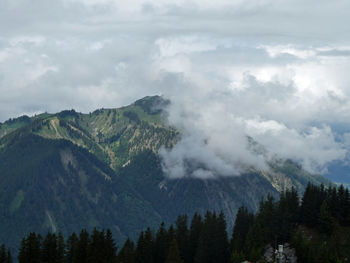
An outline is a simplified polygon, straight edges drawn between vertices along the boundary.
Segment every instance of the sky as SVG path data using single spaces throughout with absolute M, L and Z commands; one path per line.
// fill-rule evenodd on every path
M 169 111 L 169 123 L 177 127 L 183 134 L 181 141 L 171 150 L 161 149 L 165 168 L 170 177 L 182 177 L 186 172 L 188 162 L 197 164 L 192 176 L 210 178 L 216 175 L 237 175 L 249 166 L 265 170 L 268 161 L 276 157 L 296 160 L 308 171 L 326 174 L 330 166 L 336 162 L 348 165 L 350 144 L 350 47 L 350 1 L 346 0 L 216 0 L 131 0 L 127 1 L 105 0 L 0 0 L 0 122 L 24 114 L 31 115 L 43 112 L 56 112 L 66 109 L 89 112 L 99 108 L 114 108 L 129 104 L 147 95 L 162 95 L 172 101 Z M 264 153 L 252 150 L 248 136 L 264 148 Z

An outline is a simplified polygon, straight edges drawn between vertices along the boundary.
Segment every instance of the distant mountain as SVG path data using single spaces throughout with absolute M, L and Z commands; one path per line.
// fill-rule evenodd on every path
M 32 117 L 25 116 L 0 124 L 0 243 L 5 242 L 11 246 L 19 245 L 19 239 L 31 231 L 41 233 L 61 231 L 66 235 L 84 228 L 111 228 L 118 240 L 122 240 L 127 236 L 134 237 L 142 229 L 148 226 L 155 227 L 161 222 L 172 223 L 177 216 L 184 213 L 191 215 L 195 212 L 204 212 L 208 210 L 224 211 L 230 228 L 232 226 L 234 217 L 238 208 L 243 205 L 253 210 L 257 209 L 262 196 L 269 194 L 277 197 L 282 190 L 293 186 L 302 192 L 308 182 L 329 184 L 323 177 L 309 174 L 291 161 L 281 160 L 272 164 L 270 172 L 252 170 L 241 176 L 225 177 L 207 180 L 191 178 L 169 179 L 163 173 L 158 151 L 161 146 L 169 148 L 175 145 L 181 135 L 176 129 L 167 125 L 165 113 L 162 108 L 171 102 L 157 96 L 143 98 L 129 106 L 116 109 L 100 109 L 88 114 L 77 113 L 73 110 L 65 111 L 55 114 L 43 114 Z

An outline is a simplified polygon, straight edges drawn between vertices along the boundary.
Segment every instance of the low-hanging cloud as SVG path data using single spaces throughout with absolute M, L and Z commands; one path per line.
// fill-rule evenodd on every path
M 163 167 L 170 177 L 192 176 L 208 178 L 235 175 L 250 168 L 267 169 L 267 162 L 276 157 L 296 160 L 310 171 L 324 172 L 333 160 L 348 162 L 350 106 L 350 80 L 349 73 L 350 34 L 343 34 L 348 31 L 350 2 L 346 0 L 329 1 L 273 0 L 228 1 L 176 0 L 134 0 L 123 2 L 112 0 L 59 0 L 55 1 L 3 0 L 0 5 L 0 121 L 23 114 L 32 114 L 45 111 L 54 112 L 72 108 L 85 113 L 103 107 L 119 107 L 147 95 L 160 94 L 172 101 L 168 109 L 169 123 L 181 130 L 182 138 L 173 149 L 162 149 Z M 252 149 L 252 142 L 249 138 L 253 139 L 264 151 Z
M 160 153 L 163 159 L 164 169 L 171 178 L 186 176 L 193 176 L 203 178 L 214 178 L 218 176 L 229 176 L 241 174 L 252 168 L 262 170 L 268 169 L 268 163 L 277 159 L 291 159 L 300 163 L 306 169 L 312 172 L 325 172 L 328 164 L 335 160 L 342 160 L 346 157 L 347 149 L 335 136 L 336 132 L 327 123 L 331 121 L 314 124 L 310 123 L 317 114 L 312 112 L 310 117 L 302 112 L 294 112 L 299 103 L 306 109 L 308 105 L 296 98 L 298 90 L 294 83 L 284 84 L 278 81 L 259 82 L 252 75 L 245 76 L 240 88 L 214 88 L 198 94 L 196 89 L 187 85 L 181 76 L 178 86 L 186 88 L 181 90 L 182 96 L 170 95 L 173 102 L 168 109 L 170 124 L 182 130 L 182 139 L 171 149 L 162 149 Z M 324 98 L 318 103 L 324 103 Z M 177 82 L 172 78 L 171 83 Z M 311 104 L 317 106 L 316 101 Z

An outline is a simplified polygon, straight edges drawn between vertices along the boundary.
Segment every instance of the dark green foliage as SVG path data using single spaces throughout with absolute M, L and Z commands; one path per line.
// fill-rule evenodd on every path
M 169 237 L 168 232 L 165 227 L 165 225 L 166 224 L 162 223 L 159 228 L 156 234 L 155 245 L 154 258 L 155 258 L 154 262 L 157 263 L 163 263 L 166 259 L 169 246 Z
M 110 229 L 107 229 L 105 236 L 103 239 L 103 245 L 104 243 L 103 250 L 103 256 L 104 260 L 101 262 L 110 263 L 115 263 L 117 258 L 116 259 L 117 247 L 113 239 L 112 233 Z
M 117 251 L 112 234 L 110 230 L 104 231 L 99 231 L 95 228 L 91 236 L 84 228 L 80 233 L 79 237 L 74 233 L 65 241 L 61 233 L 57 235 L 49 232 L 44 238 L 31 232 L 27 237 L 22 239 L 18 259 L 19 263 L 35 262 L 36 263 L 87 263 L 91 262 L 102 263 L 117 263 Z M 2 254 L 0 248 L 0 260 Z M 9 263 L 12 261 L 5 261 L 4 262 Z
M 78 118 L 79 116 L 79 114 L 73 109 L 71 110 L 66 110 L 62 111 L 56 115 L 62 118 L 72 117 L 74 118 Z
M 57 238 L 55 234 L 48 233 L 43 240 L 42 244 L 41 253 L 41 258 L 42 262 L 49 263 L 55 263 L 58 259 L 58 253 Z
M 226 226 L 226 222 L 222 213 L 218 217 L 215 212 L 213 213 L 207 212 L 205 216 L 201 233 L 199 239 L 198 247 L 196 253 L 195 258 L 195 262 L 206 262 L 210 263 L 215 262 L 227 262 L 229 253 L 229 245 L 227 237 Z
M 328 234 L 332 232 L 334 218 L 331 216 L 331 214 L 330 210 L 326 201 L 323 201 L 322 206 L 321 204 L 320 211 L 318 221 L 318 227 L 319 231 L 323 232 Z
M 128 118 L 132 121 L 137 122 L 135 123 L 140 124 L 140 120 L 138 116 L 135 112 L 129 111 L 125 111 L 124 113 L 123 111 L 123 116 L 124 116 Z
M 7 145 L 0 150 L 0 206 L 2 213 L 0 217 L 0 241 L 6 241 L 10 248 L 17 247 L 21 237 L 29 229 L 43 235 L 55 229 L 62 231 L 62 235 L 67 237 L 69 233 L 75 232 L 85 228 L 91 231 L 95 227 L 102 226 L 113 229 L 121 240 L 126 232 L 134 239 L 140 230 L 147 226 L 153 227 L 159 224 L 161 220 L 149 203 L 141 198 L 125 178 L 118 176 L 106 165 L 86 150 L 64 140 L 50 140 L 31 134 L 18 134 L 13 138 L 3 138 Z M 115 225 L 119 227 L 120 231 L 116 231 Z
M 59 232 L 57 238 L 57 258 L 56 262 L 59 263 L 64 263 L 65 261 L 65 249 L 66 247 L 64 238 L 61 232 Z
M 246 208 L 240 208 L 238 212 L 231 242 L 231 262 L 239 262 L 244 259 L 255 261 L 261 260 L 264 252 L 264 248 L 268 243 L 274 247 L 278 244 L 289 243 L 296 249 L 296 253 L 298 258 L 298 262 L 308 263 L 329 262 L 344 262 L 344 258 L 350 258 L 350 224 L 348 224 L 348 208 L 350 204 L 348 196 L 348 191 L 342 186 L 337 188 L 332 186 L 327 189 L 322 185 L 318 186 L 309 184 L 303 196 L 301 205 L 299 205 L 299 196 L 294 188 L 281 193 L 280 198 L 277 202 L 271 196 L 261 202 L 259 210 L 252 220 Z
M 0 247 L 0 263 L 12 263 L 12 258 L 10 250 L 6 248 L 6 247 L 3 243 Z
M 19 263 L 39 263 L 41 262 L 42 248 L 42 238 L 41 236 L 34 233 L 30 233 L 27 238 L 23 238 L 21 244 L 21 245 L 18 257 Z
M 230 247 L 231 251 L 236 251 L 234 259 L 235 258 L 240 258 L 239 256 L 240 252 L 244 252 L 246 245 L 246 240 L 248 232 L 254 221 L 254 217 L 253 213 L 250 213 L 246 207 L 240 207 L 237 212 L 236 217 L 235 224 L 233 229 Z
M 135 247 L 133 242 L 128 238 L 124 244 L 117 257 L 117 262 L 120 263 L 134 263 L 135 261 Z
M 201 262 L 236 263 L 248 260 L 255 262 L 266 262 L 263 258 L 265 246 L 269 244 L 273 246 L 287 242 L 295 248 L 298 261 L 303 263 L 342 262 L 350 256 L 350 227 L 340 214 L 332 214 L 328 204 L 332 198 L 336 198 L 339 211 L 348 205 L 347 201 L 340 202 L 345 194 L 346 190 L 339 188 L 326 189 L 322 186 L 309 185 L 309 190 L 312 188 L 313 194 L 305 193 L 302 199 L 305 204 L 313 203 L 307 198 L 313 199 L 315 195 L 319 194 L 325 198 L 322 203 L 316 221 L 306 221 L 314 226 L 305 225 L 299 215 L 303 213 L 300 208 L 298 195 L 293 188 L 282 193 L 280 198 L 277 202 L 270 196 L 260 202 L 261 207 L 255 216 L 244 207 L 239 208 L 236 218 L 236 222 L 230 243 L 227 238 L 226 221 L 223 213 L 207 212 L 204 218 L 196 212 L 191 220 L 190 228 L 188 228 L 188 219 L 187 215 L 178 216 L 175 226 L 171 225 L 166 230 L 165 223 L 161 223 L 156 233 L 149 228 L 139 234 L 136 249 L 132 240 L 127 239 L 118 254 L 111 230 L 100 231 L 95 228 L 90 235 L 84 228 L 78 236 L 74 233 L 65 241 L 62 234 L 48 233 L 44 238 L 32 232 L 22 240 L 18 258 L 20 263 L 34 262 L 41 263 L 53 262 L 58 263 L 127 263 L 156 263 L 161 262 L 172 263 Z M 11 263 L 11 258 L 9 252 L 3 244 L 0 248 L 0 262 Z
M 314 222 L 316 222 L 319 215 L 321 205 L 325 199 L 327 194 L 326 190 L 322 186 L 320 189 L 316 186 L 309 183 L 306 188 L 304 195 L 302 199 L 301 212 L 301 219 L 304 224 L 308 226 L 313 226 Z M 330 187 L 329 192 L 330 194 L 332 191 Z
M 88 255 L 88 248 L 90 241 L 90 236 L 88 232 L 84 229 L 80 232 L 78 243 L 77 241 L 73 257 L 73 263 L 87 263 Z
M 153 263 L 154 261 L 153 255 L 154 251 L 154 241 L 152 231 L 148 228 L 145 232 L 141 232 L 140 236 L 139 237 L 137 243 L 135 255 L 135 262 L 138 263 Z
M 177 248 L 173 247 L 172 249 L 174 249 L 178 248 L 180 251 L 179 257 L 180 256 L 183 260 L 184 258 L 184 262 L 188 262 L 190 261 L 189 248 L 189 240 L 188 219 L 187 215 L 182 215 L 177 218 L 175 225 L 176 225 L 176 232 L 175 236 L 177 241 Z
M 300 206 L 299 202 L 299 197 L 298 193 L 294 187 L 289 190 L 281 193 L 277 208 L 277 214 L 279 218 L 278 222 L 276 222 L 278 228 L 276 232 L 279 233 L 277 238 L 280 242 L 284 242 L 290 239 L 293 232 L 296 226 L 299 221 L 299 210 Z
M 74 261 L 76 257 L 75 255 L 77 251 L 77 248 L 79 240 L 78 236 L 74 233 L 71 235 L 70 235 L 67 241 L 66 248 L 66 262 L 69 263 L 75 262 Z
M 127 240 L 124 245 L 118 256 L 118 262 L 127 262 L 128 254 L 133 262 L 153 262 L 157 263 L 172 262 L 227 262 L 229 255 L 229 246 L 226 229 L 226 221 L 222 212 L 218 215 L 214 212 L 207 212 L 204 221 L 199 214 L 195 214 L 191 221 L 191 226 L 188 230 L 187 215 L 182 215 L 177 218 L 175 226 L 171 225 L 167 230 L 163 222 L 156 232 L 155 236 L 149 227 L 146 231 L 140 233 L 135 252 L 131 241 Z
M 146 97 L 135 102 L 134 104 L 141 107 L 144 111 L 148 113 L 153 115 L 162 113 L 163 109 L 170 104 L 170 101 L 163 98 L 159 96 L 155 96 L 151 97 Z
M 189 242 L 189 262 L 194 262 L 194 260 L 197 250 L 199 246 L 199 240 L 203 227 L 203 223 L 202 218 L 200 214 L 195 213 L 192 219 L 190 227 Z
M 174 239 L 173 239 L 170 245 L 167 257 L 165 263 L 183 263 L 183 261 L 180 256 L 180 253 L 178 247 L 177 241 Z

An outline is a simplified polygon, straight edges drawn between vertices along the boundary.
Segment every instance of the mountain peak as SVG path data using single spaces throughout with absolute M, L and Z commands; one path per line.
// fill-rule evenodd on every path
M 161 96 L 157 95 L 153 96 L 147 96 L 134 102 L 133 105 L 140 106 L 146 113 L 154 115 L 155 114 L 161 114 L 164 109 L 164 108 L 170 104 L 170 101 Z

